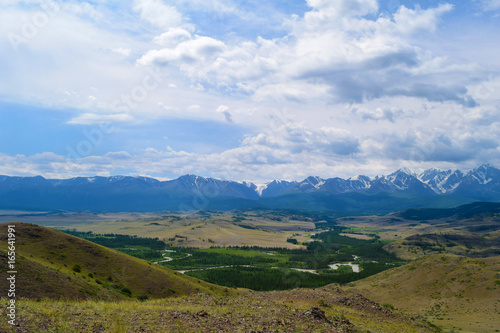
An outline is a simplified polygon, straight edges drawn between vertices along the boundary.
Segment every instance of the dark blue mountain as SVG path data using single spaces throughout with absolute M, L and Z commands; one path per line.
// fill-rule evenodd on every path
M 417 174 L 405 169 L 401 169 L 387 176 L 379 176 L 372 178 L 361 176 L 344 179 L 338 177 L 325 179 L 318 177 L 309 177 L 300 182 L 290 181 L 273 181 L 263 186 L 257 186 L 253 183 L 207 178 L 194 175 L 186 175 L 173 180 L 163 181 L 146 177 L 117 176 L 109 177 L 80 177 L 69 179 L 46 179 L 42 177 L 18 177 L 0 176 L 0 209 L 100 211 L 141 211 L 217 209 L 226 210 L 241 208 L 255 208 L 313 210 L 335 210 L 344 209 L 365 213 L 383 211 L 389 211 L 395 207 L 402 209 L 413 207 L 435 207 L 444 208 L 475 201 L 500 201 L 500 170 L 487 164 L 469 171 L 429 169 Z

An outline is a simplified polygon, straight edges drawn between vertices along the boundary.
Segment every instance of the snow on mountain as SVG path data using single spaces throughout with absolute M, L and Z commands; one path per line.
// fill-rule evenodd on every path
M 458 170 L 440 170 L 435 168 L 423 171 L 420 175 L 418 175 L 419 180 L 431 187 L 435 193 L 442 194 L 452 193 L 462 181 L 465 175 L 462 171 Z
M 309 177 L 300 182 L 280 180 L 275 180 L 266 184 L 256 185 L 251 182 L 240 182 L 203 177 L 195 175 L 185 175 L 173 180 L 161 181 L 153 178 L 126 176 L 100 177 L 80 177 L 59 180 L 40 177 L 16 177 L 0 176 L 0 194 L 5 202 L 15 202 L 25 197 L 38 195 L 51 196 L 60 200 L 71 195 L 80 198 L 99 196 L 105 197 L 119 195 L 142 196 L 154 198 L 188 198 L 194 195 L 200 195 L 210 198 L 222 197 L 255 200 L 287 194 L 296 194 L 316 192 L 335 194 L 354 192 L 362 192 L 374 194 L 384 192 L 400 192 L 416 195 L 443 194 L 488 201 L 492 198 L 500 198 L 500 170 L 489 164 L 467 171 L 430 169 L 415 173 L 407 169 L 401 169 L 389 175 L 376 177 L 358 176 L 346 179 L 334 178 Z
M 293 181 L 279 180 L 275 180 L 273 181 L 263 185 L 258 186 L 257 191 L 258 195 L 262 197 L 270 197 L 278 195 L 289 189 L 291 187 L 297 184 L 297 182 Z

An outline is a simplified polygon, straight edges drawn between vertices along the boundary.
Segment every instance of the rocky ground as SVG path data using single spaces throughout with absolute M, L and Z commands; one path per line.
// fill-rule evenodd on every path
M 298 289 L 287 291 L 261 292 L 250 292 L 237 296 L 218 297 L 200 294 L 195 296 L 138 302 L 103 302 L 87 301 L 83 302 L 21 301 L 18 311 L 18 326 L 12 327 L 5 322 L 0 323 L 0 332 L 185 332 L 418 332 L 433 332 L 433 328 L 419 318 L 408 316 L 373 302 L 360 295 L 348 293 L 335 286 L 315 289 Z

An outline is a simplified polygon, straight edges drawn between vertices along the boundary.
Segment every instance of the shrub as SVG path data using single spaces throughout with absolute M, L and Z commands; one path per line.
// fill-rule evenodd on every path
M 121 292 L 128 295 L 129 296 L 131 296 L 132 295 L 132 291 L 128 288 L 127 287 L 123 287 L 121 290 Z
M 319 299 L 318 301 L 318 305 L 321 307 L 330 307 L 332 306 L 323 299 Z
M 78 273 L 82 272 L 81 271 L 81 267 L 77 264 L 75 264 L 72 269 L 74 271 Z
M 392 304 L 388 303 L 384 303 L 383 305 L 382 303 L 382 306 L 388 309 L 394 310 L 395 308 Z

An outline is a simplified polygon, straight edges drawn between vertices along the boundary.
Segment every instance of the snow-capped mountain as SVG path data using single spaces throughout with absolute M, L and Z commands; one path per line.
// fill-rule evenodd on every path
M 240 198 L 251 199 L 258 199 L 259 195 L 256 191 L 257 187 L 252 183 L 247 182 L 243 183 L 227 180 L 222 180 L 211 178 L 207 178 L 194 175 L 185 175 L 173 180 L 160 183 L 161 189 L 177 197 L 191 196 L 194 194 L 212 198 L 220 196 Z
M 432 169 L 426 170 L 418 176 L 419 180 L 431 187 L 437 194 L 452 194 L 471 195 L 475 197 L 487 198 L 489 194 L 499 193 L 500 189 L 500 170 L 489 164 L 486 164 L 466 172 L 458 170 L 444 170 Z
M 335 204 L 340 195 L 348 193 L 368 194 L 371 198 L 379 194 L 403 193 L 412 196 L 452 196 L 463 201 L 500 201 L 500 170 L 489 164 L 468 171 L 428 169 L 417 174 L 407 169 L 401 169 L 389 175 L 376 177 L 358 176 L 349 179 L 309 177 L 299 182 L 293 181 L 277 180 L 258 186 L 250 182 L 240 182 L 189 175 L 166 181 L 145 177 L 118 176 L 108 177 L 81 177 L 59 180 L 40 177 L 18 177 L 0 176 L 0 209 L 54 209 L 77 210 L 147 210 L 175 210 L 181 205 L 197 208 L 214 206 L 226 209 L 259 207 L 274 208 L 277 201 L 286 208 L 287 196 L 293 196 L 300 204 L 300 198 L 307 198 L 308 203 L 322 197 L 321 205 L 327 209 Z M 318 193 L 312 198 L 307 196 L 312 193 Z
M 257 192 L 262 197 L 272 197 L 280 194 L 287 190 L 291 187 L 296 185 L 298 183 L 294 181 L 279 180 L 275 180 L 271 182 L 260 187 L 259 188 Z
M 445 171 L 433 168 L 428 170 L 423 171 L 418 177 L 420 181 L 432 188 L 434 192 L 441 194 L 449 192 L 455 189 L 459 185 L 462 180 L 464 175 L 461 171 L 457 170 L 454 171 L 450 170 Z

